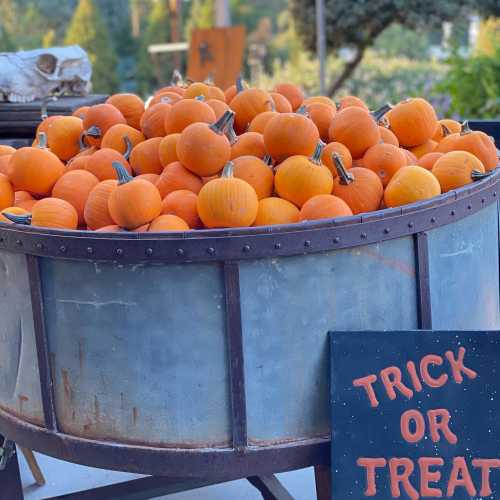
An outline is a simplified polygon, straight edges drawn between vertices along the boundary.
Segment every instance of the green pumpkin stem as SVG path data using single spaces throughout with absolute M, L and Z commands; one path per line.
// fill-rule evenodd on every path
M 112 166 L 115 170 L 117 174 L 118 178 L 118 184 L 121 185 L 125 184 L 133 180 L 133 178 L 128 172 L 123 165 L 123 164 L 117 161 L 113 161 Z
M 236 80 L 236 84 L 235 82 L 237 93 L 238 93 L 242 92 L 244 89 L 243 79 L 242 79 L 241 75 L 239 75 Z
M 371 113 L 372 116 L 377 123 L 391 110 L 393 106 L 389 103 L 385 103 L 381 108 L 372 112 Z
M 37 147 L 41 149 L 47 149 L 48 146 L 47 141 L 47 136 L 45 132 L 40 132 L 37 137 L 38 144 Z
M 226 178 L 233 178 L 234 164 L 232 161 L 228 161 L 225 165 L 222 172 L 221 177 Z
M 443 124 L 440 124 L 441 126 L 443 138 L 449 136 L 447 135 L 451 135 L 451 132 L 449 128 Z
M 227 127 L 231 124 L 232 128 L 232 123 L 235 113 L 231 110 L 227 110 L 217 121 L 209 126 L 211 130 L 220 135 L 222 135 Z
M 314 152 L 311 158 L 312 162 L 318 165 L 321 165 L 321 157 L 325 144 L 323 141 L 319 140 L 317 144 Z
M 332 155 L 332 159 L 334 163 L 336 170 L 340 180 L 340 184 L 344 185 L 348 185 L 354 181 L 354 177 L 351 172 L 350 174 L 347 170 L 343 164 L 341 157 L 338 153 L 334 152 Z
M 94 125 L 94 126 L 89 127 L 85 132 L 86 135 L 92 137 L 97 138 L 101 138 L 102 134 L 101 129 L 98 127 Z
M 2 212 L 2 215 L 13 223 L 23 225 L 31 225 L 32 218 L 32 214 L 15 215 L 8 212 Z
M 86 134 L 84 133 L 86 132 L 82 132 L 79 137 L 79 148 L 80 152 L 81 152 L 88 148 L 88 146 L 85 141 Z
M 471 174 L 471 179 L 474 181 L 478 181 L 486 178 L 490 176 L 493 172 L 493 171 L 484 172 L 480 172 L 476 170 L 473 170 Z
M 196 100 L 201 101 L 205 101 L 205 96 L 203 95 L 199 95 L 195 97 Z
M 472 131 L 470 128 L 469 123 L 466 119 L 462 124 L 460 134 L 461 136 L 466 135 L 472 132 Z
M 133 147 L 132 143 L 129 137 L 125 135 L 123 138 L 126 148 L 126 149 L 123 155 L 126 160 L 128 161 L 130 157 Z
M 225 130 L 226 135 L 231 145 L 235 144 L 237 142 L 238 138 L 238 137 L 235 132 L 233 127 L 234 119 L 234 114 L 229 121 Z

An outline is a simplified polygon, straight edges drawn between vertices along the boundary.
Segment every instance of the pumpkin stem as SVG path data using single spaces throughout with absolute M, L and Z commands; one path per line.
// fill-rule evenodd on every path
M 325 144 L 324 142 L 320 140 L 317 144 L 315 150 L 311 159 L 312 162 L 318 165 L 321 165 L 321 157 Z
M 89 127 L 85 133 L 88 136 L 96 138 L 100 138 L 102 135 L 100 128 L 94 125 L 90 127 Z
M 124 135 L 123 138 L 126 148 L 126 149 L 123 155 L 126 160 L 128 161 L 133 147 L 132 143 L 128 136 Z
M 217 121 L 209 126 L 211 130 L 220 135 L 224 134 L 224 131 L 230 123 L 232 129 L 232 121 L 235 114 L 233 110 L 227 110 Z
M 15 215 L 8 212 L 2 212 L 2 215 L 13 223 L 23 225 L 30 225 L 32 220 L 32 214 Z
M 460 134 L 461 136 L 466 135 L 472 132 L 472 131 L 470 128 L 469 123 L 466 119 L 462 124 Z
M 205 96 L 203 95 L 199 95 L 195 97 L 195 100 L 201 101 L 205 101 Z
M 451 131 L 450 130 L 446 125 L 442 124 L 441 125 L 441 126 L 443 138 L 449 136 L 447 135 L 451 135 Z
M 43 149 L 47 149 L 47 136 L 45 132 L 40 132 L 37 137 L 38 143 L 38 148 Z
M 308 117 L 309 115 L 308 111 L 306 106 L 304 105 L 305 106 L 301 106 L 296 110 L 296 114 L 302 115 Z
M 482 172 L 475 170 L 473 170 L 471 174 L 471 179 L 474 181 L 478 181 L 486 178 L 490 176 L 493 172 L 493 171 L 486 172 Z
M 42 99 L 41 106 L 41 119 L 42 121 L 48 118 L 48 103 L 51 101 L 57 101 L 57 97 L 55 96 L 47 96 Z
M 267 164 L 268 166 L 272 166 L 272 159 L 271 155 L 267 154 L 263 157 L 263 162 Z
M 354 177 L 351 172 L 350 174 L 347 170 L 343 164 L 342 160 L 339 154 L 333 151 L 332 155 L 332 159 L 335 165 L 336 170 L 340 180 L 340 184 L 344 185 L 348 185 L 354 181 Z
M 88 148 L 87 144 L 85 142 L 85 132 L 82 132 L 80 135 L 78 140 L 79 144 L 79 148 L 80 152 Z
M 115 170 L 117 174 L 118 178 L 118 185 L 122 185 L 129 182 L 133 180 L 133 178 L 128 172 L 125 168 L 122 163 L 116 161 L 112 161 L 112 166 Z
M 393 106 L 389 103 L 385 103 L 381 108 L 372 112 L 371 113 L 372 116 L 377 123 L 383 118 L 385 114 L 391 110 Z
M 183 77 L 182 76 L 182 75 L 178 69 L 174 69 L 171 79 L 171 85 L 175 86 L 179 86 L 182 82 Z
M 222 172 L 221 177 L 228 178 L 232 178 L 233 176 L 234 164 L 232 161 L 228 161 L 225 165 Z
M 225 132 L 228 139 L 232 147 L 237 141 L 238 137 L 235 132 L 233 127 L 234 119 L 234 115 L 233 115 L 227 125 Z
M 242 92 L 244 89 L 243 80 L 241 76 L 242 75 L 239 75 L 236 80 L 236 84 L 235 82 L 237 93 L 238 93 Z

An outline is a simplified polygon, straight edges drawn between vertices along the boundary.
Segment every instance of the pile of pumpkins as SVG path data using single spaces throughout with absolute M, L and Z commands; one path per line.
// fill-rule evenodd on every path
M 224 91 L 211 84 L 199 82 L 165 87 L 157 92 L 146 106 L 142 99 L 132 94 L 114 94 L 105 103 L 77 109 L 72 116 L 50 116 L 41 122 L 34 145 L 17 150 L 0 145 L 0 222 L 71 230 L 156 232 L 298 223 L 302 221 L 349 216 L 425 200 L 483 178 L 498 166 L 497 149 L 491 137 L 453 120 L 438 120 L 434 108 L 424 98 L 412 98 L 371 112 L 360 98 L 346 96 L 337 103 L 325 96 L 306 97 L 298 86 L 288 83 L 279 84 L 272 92 L 247 86 L 241 80 Z

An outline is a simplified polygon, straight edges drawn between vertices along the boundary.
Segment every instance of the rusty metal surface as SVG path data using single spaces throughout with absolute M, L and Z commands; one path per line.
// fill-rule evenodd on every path
M 0 315 L 1 319 L 0 324 L 0 407 L 29 421 L 38 424 L 43 424 L 43 414 L 35 342 L 33 320 L 27 269 L 23 255 L 0 251 Z

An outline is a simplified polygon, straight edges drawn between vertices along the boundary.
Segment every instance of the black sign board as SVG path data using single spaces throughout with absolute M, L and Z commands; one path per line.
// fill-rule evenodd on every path
M 339 500 L 372 498 L 387 500 L 394 498 L 410 499 L 429 498 L 480 499 L 500 499 L 500 331 L 483 332 L 397 331 L 393 332 L 331 332 L 330 337 L 331 359 L 332 479 L 332 499 Z

